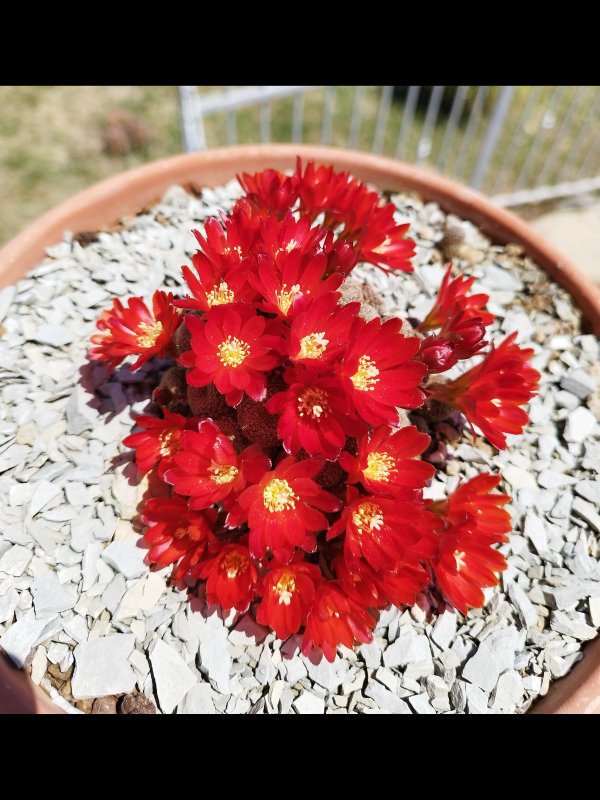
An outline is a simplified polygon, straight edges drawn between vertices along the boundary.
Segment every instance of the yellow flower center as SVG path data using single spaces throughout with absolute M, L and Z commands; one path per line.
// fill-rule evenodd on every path
M 247 570 L 249 565 L 249 559 L 245 556 L 235 552 L 232 552 L 225 555 L 222 559 L 219 565 L 220 572 L 226 573 L 227 579 L 233 579 Z
M 296 585 L 294 577 L 291 573 L 285 572 L 279 580 L 277 584 L 272 588 L 273 592 L 278 595 L 278 603 L 280 604 L 289 605 L 296 588 Z
M 366 479 L 374 481 L 389 482 L 391 472 L 395 471 L 395 459 L 385 452 L 370 452 L 367 456 L 367 467 L 363 472 Z
M 366 355 L 362 355 L 359 360 L 357 372 L 351 378 L 351 380 L 357 390 L 364 391 L 373 391 L 375 386 L 379 380 L 379 371 L 374 361 Z
M 460 551 L 456 549 L 453 554 L 455 559 L 457 571 L 459 572 L 466 567 L 465 556 L 466 555 L 464 551 Z
M 300 342 L 300 350 L 297 357 L 303 359 L 315 359 L 321 357 L 330 341 L 325 338 L 325 332 L 315 332 L 303 337 Z
M 175 530 L 174 535 L 175 538 L 180 539 L 187 535 L 188 533 L 188 528 L 186 527 L 180 527 Z
M 220 360 L 226 366 L 236 368 L 242 364 L 248 356 L 250 351 L 250 345 L 230 335 L 217 347 Z
M 288 291 L 287 289 L 287 285 L 283 284 L 280 292 L 276 292 L 277 303 L 279 308 L 285 316 L 288 312 L 296 296 L 301 293 L 300 285 L 298 284 L 293 285 Z
M 156 321 L 152 323 L 141 322 L 138 327 L 137 340 L 140 347 L 144 348 L 144 349 L 153 347 L 160 336 L 165 332 L 162 324 L 160 321 Z
M 358 506 L 352 513 L 352 520 L 361 535 L 366 530 L 371 532 L 380 530 L 384 522 L 382 510 L 379 505 L 370 501 L 365 501 Z
M 272 479 L 266 486 L 263 491 L 263 498 L 264 506 L 271 512 L 279 512 L 285 510 L 294 509 L 296 502 L 299 498 L 293 491 L 291 487 L 287 481 L 283 479 Z
M 221 465 L 213 462 L 211 466 L 208 468 L 208 472 L 211 473 L 211 480 L 220 485 L 227 484 L 233 482 L 239 473 L 238 467 L 231 465 Z
M 308 416 L 314 419 L 318 419 L 329 413 L 328 395 L 324 390 L 314 387 L 308 387 L 298 395 L 297 406 L 299 417 Z
M 173 430 L 166 430 L 161 433 L 159 437 L 159 452 L 161 456 L 166 456 L 171 455 L 173 451 L 177 448 L 179 438 Z
M 206 295 L 208 305 L 211 307 L 218 305 L 222 305 L 234 302 L 235 299 L 234 292 L 230 290 L 226 282 L 222 282 L 218 285 L 214 286 L 210 293 Z

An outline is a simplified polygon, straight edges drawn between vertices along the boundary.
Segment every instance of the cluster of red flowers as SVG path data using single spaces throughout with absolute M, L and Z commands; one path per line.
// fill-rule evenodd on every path
M 126 438 L 142 473 L 153 470 L 171 494 L 147 500 L 142 514 L 150 564 L 174 566 L 173 579 L 191 586 L 204 581 L 207 602 L 243 612 L 252 605 L 258 622 L 271 627 L 281 639 L 303 630 L 303 650 L 319 649 L 332 661 L 338 646 L 371 641 L 377 610 L 390 605 L 411 605 L 424 589 L 464 612 L 483 603 L 482 588 L 494 585 L 506 561 L 492 545 L 504 541 L 510 526 L 506 495 L 496 491 L 500 477 L 486 473 L 462 484 L 447 501 L 431 503 L 422 496 L 436 469 L 423 458 L 431 438 L 406 421 L 404 409 L 462 414 L 498 448 L 506 447 L 505 433 L 519 433 L 529 419 L 522 407 L 536 391 L 539 374 L 527 364 L 533 351 L 519 348 L 512 336 L 484 353 L 486 328 L 492 321 L 485 294 L 470 294 L 473 278 L 452 277 L 450 265 L 433 309 L 416 330 L 396 319 L 364 321 L 359 303 L 341 304 L 340 285 L 358 262 L 368 262 L 385 271 L 410 270 L 415 243 L 406 236 L 408 225 L 395 223 L 393 206 L 362 183 L 329 167 L 300 164 L 290 177 L 272 169 L 239 178 L 245 193 L 229 216 L 207 221 L 204 233 L 193 231 L 200 247 L 183 273 L 190 294 L 179 299 L 157 290 L 150 310 L 141 298 L 132 298 L 125 307 L 118 299 L 101 316 L 89 356 L 115 367 L 127 356 L 135 356 L 134 369 L 154 355 L 174 359 L 153 395 L 156 414 L 137 417 L 139 430 Z M 452 380 L 444 380 L 439 373 L 478 354 L 479 364 Z

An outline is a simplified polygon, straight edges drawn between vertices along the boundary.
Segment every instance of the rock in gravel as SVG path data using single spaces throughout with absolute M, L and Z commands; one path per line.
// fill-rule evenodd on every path
M 156 714 L 156 705 L 143 694 L 138 692 L 122 697 L 118 705 L 118 713 L 123 714 L 132 714 L 136 715 L 143 714 Z
M 134 537 L 127 539 L 113 542 L 106 547 L 102 552 L 102 558 L 117 571 L 123 574 L 125 578 L 129 579 L 136 578 L 147 572 L 148 568 L 144 562 L 144 559 L 147 554 L 147 549 L 138 546 L 138 537 Z
M 108 695 L 108 696 L 96 698 L 93 703 L 91 714 L 117 714 L 117 697 L 114 695 Z
M 600 533 L 600 516 L 592 504 L 578 497 L 573 500 L 572 507 L 573 513 L 584 520 L 598 533 Z
M 162 640 L 158 640 L 150 655 L 150 661 L 160 707 L 163 713 L 170 714 L 190 689 L 197 681 L 197 677 L 189 668 L 178 652 L 171 647 Z
M 538 614 L 533 604 L 527 596 L 523 588 L 513 581 L 508 582 L 508 593 L 510 598 L 517 610 L 520 618 L 525 628 L 532 628 L 537 622 Z
M 518 704 L 521 702 L 524 690 L 522 678 L 516 670 L 508 670 L 501 675 L 496 686 L 493 699 L 491 706 L 494 709 L 503 711 L 506 713 L 512 713 Z
M 75 669 L 72 681 L 72 694 L 76 699 L 94 698 L 112 694 L 130 693 L 134 687 L 136 680 L 135 675 L 128 660 L 135 643 L 135 635 L 114 633 L 78 644 L 74 651 Z
M 466 663 L 462 671 L 462 677 L 466 680 L 488 693 L 494 688 L 498 680 L 499 672 L 497 664 L 486 645 L 483 643 L 479 645 L 476 653 Z
M 68 588 L 60 584 L 56 573 L 48 571 L 42 573 L 35 578 L 31 587 L 31 591 L 36 615 L 38 619 L 46 617 L 54 613 L 65 611 L 74 607 L 77 601 L 77 595 L 74 588 Z
M 201 670 L 206 673 L 218 691 L 224 694 L 230 693 L 232 659 L 229 649 L 228 633 L 227 629 L 219 625 L 217 621 L 213 622 L 210 618 L 200 630 L 200 645 L 199 649 Z
M 431 637 L 436 644 L 443 650 L 447 649 L 455 635 L 457 624 L 457 616 L 455 611 L 446 609 L 436 620 L 431 633 Z
M 14 587 L 7 591 L 4 595 L 0 597 L 0 624 L 12 620 L 15 610 L 19 601 L 19 594 Z
M 371 681 L 367 686 L 364 693 L 366 697 L 372 698 L 380 708 L 396 714 L 411 714 L 410 709 L 406 702 L 391 692 L 380 683 L 376 681 Z
M 324 714 L 324 699 L 305 689 L 293 702 L 293 707 L 298 714 L 316 714 L 320 715 Z
M 53 635 L 62 626 L 56 615 L 39 620 L 35 618 L 34 611 L 30 610 L 7 629 L 0 639 L 0 645 L 17 667 L 22 667 L 32 649 Z
M 596 419 L 590 410 L 581 406 L 572 411 L 568 416 L 563 435 L 566 442 L 583 442 L 590 434 L 596 424 Z
M 42 324 L 37 329 L 34 336 L 35 340 L 41 343 L 57 347 L 69 344 L 75 339 L 74 334 L 64 326 L 49 324 Z
M 575 369 L 570 371 L 560 379 L 560 384 L 561 388 L 584 400 L 593 392 L 597 389 L 596 381 L 582 369 Z
M 408 698 L 408 702 L 416 714 L 435 714 L 435 710 L 430 703 L 430 699 L 427 693 L 423 693 L 416 695 L 414 695 Z
M 5 552 L 0 559 L 0 573 L 4 573 L 16 577 L 21 576 L 29 564 L 33 556 L 33 552 L 29 548 L 16 544 Z
M 178 713 L 187 714 L 216 714 L 215 707 L 212 698 L 212 691 L 209 683 L 197 683 L 190 688 L 184 699 L 178 708 Z
M 387 648 L 383 655 L 384 664 L 388 667 L 404 666 L 410 664 L 422 662 L 427 660 L 432 656 L 428 639 L 425 635 L 416 636 L 407 634 L 399 637 L 394 643 Z

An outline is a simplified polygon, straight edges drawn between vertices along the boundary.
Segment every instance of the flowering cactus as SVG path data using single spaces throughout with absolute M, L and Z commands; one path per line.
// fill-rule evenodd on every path
M 395 223 L 394 206 L 364 184 L 330 167 L 299 164 L 291 177 L 271 169 L 239 178 L 245 194 L 223 220 L 209 219 L 203 232 L 193 231 L 200 248 L 182 272 L 190 294 L 179 298 L 155 291 L 151 310 L 141 298 L 131 298 L 125 307 L 118 299 L 100 317 L 88 356 L 113 368 L 132 355 L 134 370 L 154 355 L 174 360 L 153 393 L 153 411 L 137 418 L 138 429 L 123 441 L 134 450 L 137 467 L 163 483 L 161 495 L 146 500 L 142 513 L 150 565 L 173 565 L 172 581 L 192 588 L 203 585 L 208 602 L 241 612 L 251 609 L 259 623 L 270 626 L 281 639 L 302 631 L 304 653 L 315 648 L 333 661 L 337 646 L 371 641 L 378 610 L 390 605 L 412 605 L 421 591 L 464 612 L 484 603 L 483 588 L 495 585 L 507 562 L 493 545 L 506 541 L 510 526 L 506 495 L 496 491 L 501 476 L 484 473 L 464 483 L 445 501 L 426 501 L 424 491 L 435 472 L 427 421 L 460 420 L 474 426 L 497 448 L 506 448 L 506 433 L 520 433 L 529 419 L 523 407 L 536 392 L 539 375 L 528 363 L 533 351 L 519 348 L 513 335 L 497 346 L 487 344 L 485 331 L 494 318 L 486 308 L 487 295 L 470 293 L 474 279 L 447 272 L 432 310 L 416 328 L 396 318 L 363 320 L 360 302 L 343 303 L 340 287 L 357 262 L 369 262 L 385 272 L 411 271 L 415 245 L 407 236 L 408 225 Z M 477 355 L 482 360 L 450 381 L 442 373 Z

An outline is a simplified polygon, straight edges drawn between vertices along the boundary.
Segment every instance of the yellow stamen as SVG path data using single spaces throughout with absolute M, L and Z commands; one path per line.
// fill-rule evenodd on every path
M 379 371 L 374 361 L 366 355 L 362 355 L 359 360 L 357 372 L 351 378 L 355 388 L 361 391 L 373 391 L 375 386 L 379 380 Z
M 212 291 L 206 295 L 208 305 L 211 307 L 218 305 L 222 305 L 234 302 L 235 299 L 234 292 L 230 290 L 226 282 L 222 282 L 218 285 L 214 286 Z
M 359 535 L 368 530 L 377 541 L 379 537 L 373 535 L 373 531 L 378 532 L 381 528 L 384 522 L 382 510 L 377 504 L 370 501 L 365 501 L 358 506 L 352 513 L 352 520 L 354 524 L 358 529 Z
M 227 484 L 233 482 L 239 473 L 238 467 L 231 465 L 221 465 L 213 462 L 211 466 L 208 468 L 208 472 L 211 473 L 211 480 L 220 485 Z
M 306 415 L 314 419 L 318 419 L 329 413 L 328 395 L 324 390 L 314 387 L 308 387 L 298 395 L 297 406 L 298 413 L 301 418 Z
M 278 603 L 280 604 L 289 605 L 296 588 L 296 585 L 294 577 L 291 573 L 285 572 L 276 585 L 272 587 L 272 591 L 279 596 Z
M 465 556 L 466 555 L 464 551 L 460 551 L 456 549 L 453 554 L 455 559 L 457 570 L 459 572 L 466 567 Z
M 162 324 L 159 320 L 152 323 L 141 322 L 138 327 L 137 339 L 139 346 L 145 349 L 153 347 L 160 336 L 165 332 Z
M 219 565 L 220 572 L 225 572 L 228 579 L 232 579 L 248 570 L 249 560 L 247 557 L 235 552 L 227 554 L 221 561 Z
M 271 512 L 278 512 L 295 508 L 295 502 L 299 499 L 287 481 L 283 479 L 272 479 L 263 490 L 263 498 L 264 506 Z
M 363 472 L 365 478 L 374 481 L 389 482 L 391 472 L 395 471 L 395 459 L 385 452 L 372 452 L 367 454 L 367 467 Z
M 276 292 L 277 303 L 279 308 L 285 316 L 288 312 L 296 296 L 301 293 L 300 285 L 298 284 L 292 285 L 288 292 L 286 283 L 282 285 L 281 291 Z
M 313 359 L 320 358 L 329 343 L 329 340 L 325 338 L 325 332 L 315 332 L 303 337 L 300 342 L 300 349 L 297 358 L 304 359 Z
M 233 248 L 230 246 L 226 246 L 223 250 L 223 255 L 228 255 L 232 253 L 232 252 L 236 252 L 241 259 L 242 255 L 242 250 L 240 246 L 234 246 Z
M 161 456 L 170 456 L 174 449 L 176 449 L 178 444 L 178 437 L 173 430 L 167 430 L 159 435 L 159 452 Z
M 236 368 L 242 364 L 248 356 L 250 351 L 250 345 L 236 338 L 229 335 L 226 340 L 221 343 L 218 347 L 219 358 L 224 365 L 229 367 Z
M 388 248 L 391 243 L 391 239 L 388 235 L 383 242 L 375 248 L 374 248 L 373 252 L 380 254 L 385 254 Z

